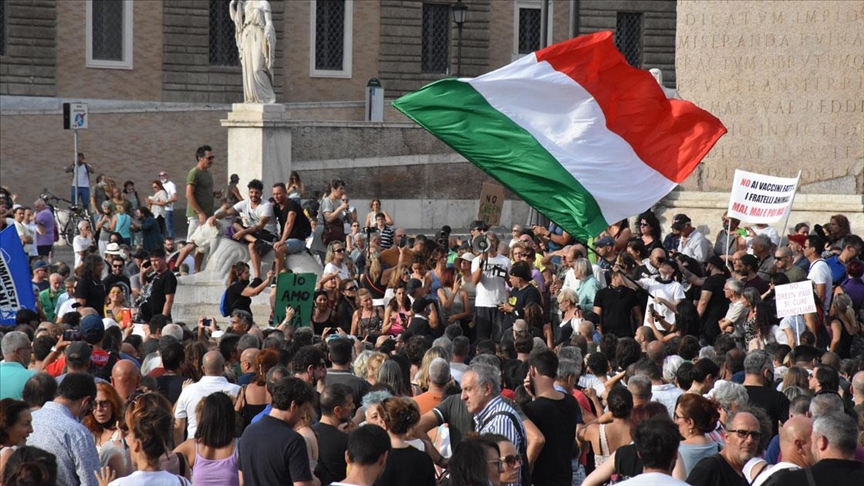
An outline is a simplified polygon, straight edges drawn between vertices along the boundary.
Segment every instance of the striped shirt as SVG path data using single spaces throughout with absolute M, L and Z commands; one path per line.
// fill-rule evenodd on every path
M 518 451 L 527 451 L 527 442 L 525 442 L 526 433 L 519 413 L 499 396 L 492 399 L 481 412 L 474 416 L 475 427 L 475 431 L 481 435 L 489 433 L 502 435 L 515 445 Z M 509 412 L 516 420 L 512 419 L 502 412 Z M 517 484 L 521 483 L 521 470 L 520 473 L 520 479 Z
M 384 229 L 380 230 L 380 243 L 379 248 L 382 250 L 388 249 L 392 247 L 394 243 L 394 234 L 395 232 L 392 227 L 386 225 Z
M 99 486 L 94 473 L 101 467 L 93 436 L 87 428 L 76 420 L 68 408 L 55 402 L 47 402 L 42 409 L 33 412 L 32 417 L 33 432 L 27 439 L 27 445 L 43 449 L 55 455 L 58 464 L 57 475 L 57 484 L 71 486 L 86 485 Z

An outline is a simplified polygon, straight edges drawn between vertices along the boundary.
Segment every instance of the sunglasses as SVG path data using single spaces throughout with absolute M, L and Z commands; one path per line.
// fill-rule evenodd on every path
M 517 454 L 512 455 L 508 455 L 500 458 L 501 463 L 506 464 L 511 467 L 516 467 L 520 466 L 523 462 L 522 457 Z
M 333 251 L 336 253 L 342 253 L 346 250 L 342 248 L 338 249 L 334 249 Z
M 119 265 L 112 265 L 113 268 L 123 268 L 123 265 L 121 264 Z
M 216 157 L 212 155 L 210 156 L 209 156 L 205 159 L 210 160 L 214 160 L 215 158 Z
M 357 289 L 357 287 L 348 287 L 343 290 L 345 291 L 356 291 Z
M 756 441 L 761 440 L 762 433 L 758 431 L 752 431 L 741 429 L 736 430 L 727 430 L 728 433 L 735 433 L 739 439 L 745 440 L 748 436 L 752 437 Z

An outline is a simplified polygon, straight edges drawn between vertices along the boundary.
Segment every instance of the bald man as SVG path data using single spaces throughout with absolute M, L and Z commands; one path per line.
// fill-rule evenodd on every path
M 859 406 L 864 406 L 864 371 L 859 371 L 853 376 L 851 385 L 853 402 L 857 412 L 859 410 Z
M 123 359 L 118 361 L 113 367 L 111 371 L 111 383 L 124 402 L 125 402 L 132 393 L 137 389 L 140 384 L 140 380 L 141 376 L 138 367 L 130 360 Z
M 812 422 L 810 418 L 802 416 L 794 416 L 785 422 L 779 432 L 780 442 L 780 448 L 783 460 L 758 476 L 750 486 L 758 486 L 762 484 L 768 485 L 776 485 L 776 477 L 771 479 L 777 473 L 784 470 L 793 470 L 811 466 L 814 462 L 811 446 Z
M 241 376 L 238 378 L 237 383 L 242 386 L 251 383 L 255 376 L 257 367 L 256 360 L 260 351 L 256 348 L 248 348 L 241 353 L 240 362 Z
M 231 383 L 223 376 L 224 359 L 218 351 L 209 351 L 204 356 L 202 362 L 202 370 L 204 375 L 199 381 L 184 388 L 177 401 L 174 412 L 175 422 L 174 430 L 175 444 L 181 444 L 184 440 L 184 430 L 189 438 L 194 437 L 197 426 L 197 416 L 196 411 L 198 403 L 207 396 L 213 393 L 224 392 L 232 397 L 236 397 L 241 387 Z

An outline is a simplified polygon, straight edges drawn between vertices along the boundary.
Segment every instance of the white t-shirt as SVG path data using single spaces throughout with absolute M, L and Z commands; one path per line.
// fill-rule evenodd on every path
M 277 222 L 270 202 L 262 200 L 256 208 L 251 208 L 251 202 L 248 198 L 239 202 L 232 207 L 240 214 L 245 227 L 249 227 L 257 225 L 265 217 L 269 218 L 267 222 L 263 228 L 268 232 L 275 235 L 277 232 Z
M 167 181 L 163 181 L 163 186 L 168 196 L 168 201 L 172 198 L 177 194 L 177 190 L 176 186 L 173 182 L 165 180 Z M 174 203 L 170 203 L 164 207 L 166 211 L 174 211 Z
M 86 251 L 93 243 L 92 238 L 87 237 L 83 237 L 80 235 L 76 235 L 73 240 L 73 250 L 75 253 L 74 258 L 75 256 L 74 265 L 76 268 L 81 264 L 82 258 L 79 252 Z
M 170 197 L 165 190 L 161 190 L 152 196 L 148 196 L 148 200 L 155 202 L 166 202 Z M 156 205 L 158 204 L 151 204 L 151 212 L 153 213 L 154 217 L 158 218 L 159 216 L 166 217 L 166 206 Z
M 14 222 L 17 234 L 21 238 L 25 253 L 26 254 L 30 254 L 30 248 L 35 239 L 33 234 L 25 223 Z M 30 239 L 31 243 L 23 243 L 24 239 L 28 238 Z
M 37 230 L 37 226 L 34 222 L 25 224 L 30 231 L 33 238 L 33 244 L 29 245 L 29 256 L 38 256 L 38 251 L 36 243 Z
M 667 323 L 671 324 L 675 324 L 675 313 L 666 306 L 655 301 L 652 296 L 661 298 L 676 303 L 686 298 L 685 292 L 682 285 L 678 282 L 674 281 L 667 283 L 662 283 L 652 278 L 642 278 L 638 283 L 650 294 L 647 301 L 648 305 L 653 304 L 656 312 L 660 314 Z M 643 321 L 643 325 L 650 326 L 648 319 L 649 312 L 646 311 Z M 662 329 L 658 326 L 658 330 Z
M 759 235 L 763 234 L 769 237 L 770 241 L 776 246 L 779 246 L 780 240 L 779 234 L 776 229 L 770 226 L 766 226 L 765 228 L 760 228 L 753 226 L 752 228 L 755 234 Z M 748 239 L 748 247 L 750 241 Z
M 220 392 L 224 392 L 232 396 L 232 402 L 237 395 L 241 387 L 235 384 L 230 383 L 223 376 L 204 376 L 197 382 L 183 389 L 176 403 L 174 417 L 179 419 L 183 418 L 187 419 L 187 437 L 194 437 L 197 427 L 197 415 L 196 411 L 198 403 L 207 396 L 213 393 Z
M 115 480 L 109 483 L 109 486 L 184 486 L 192 484 L 185 478 L 166 471 L 136 471 L 129 475 Z
M 76 161 L 77 169 L 77 187 L 88 188 L 90 187 L 90 172 L 88 168 L 87 164 L 77 165 Z M 73 166 L 73 179 L 72 186 L 76 186 L 75 181 L 75 170 Z
M 777 332 L 775 334 L 776 342 L 779 344 L 785 344 L 794 348 L 800 344 L 800 335 L 806 328 L 805 322 L 802 315 L 797 315 L 793 316 L 787 316 L 781 319 Z M 784 329 L 791 329 L 794 337 L 794 343 L 789 343 Z
M 832 273 L 830 268 L 824 260 L 820 259 L 811 263 L 807 278 L 815 284 L 825 284 L 825 289 L 824 293 L 821 297 L 823 302 L 823 309 L 826 313 L 830 307 L 832 296 Z
M 498 255 L 494 256 L 489 256 L 481 276 L 480 280 L 476 286 L 476 294 L 475 303 L 476 307 L 496 307 L 507 300 L 506 275 L 509 272 L 511 263 L 508 257 Z M 479 256 L 473 259 L 471 268 L 472 274 L 484 264 L 483 258 Z
M 338 267 L 332 263 L 327 263 L 321 275 L 327 275 L 335 273 L 338 274 L 339 279 L 344 280 L 350 279 L 351 277 L 348 266 L 343 263 L 341 267 L 342 268 Z

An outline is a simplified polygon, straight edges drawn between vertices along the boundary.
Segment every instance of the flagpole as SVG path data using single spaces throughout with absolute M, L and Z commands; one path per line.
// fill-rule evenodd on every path
M 727 213 L 727 219 L 725 228 L 726 234 L 726 241 L 724 255 L 725 260 L 724 264 L 728 267 L 729 255 L 729 246 L 731 222 L 730 220 L 731 218 Z
M 797 190 L 800 183 L 800 179 L 802 171 L 800 169 L 797 177 L 796 182 L 795 192 L 793 193 L 792 200 L 789 205 L 789 210 L 784 221 L 783 229 L 779 236 L 781 240 L 786 233 L 788 222 L 791 215 L 792 207 L 794 203 L 795 196 L 797 195 Z

